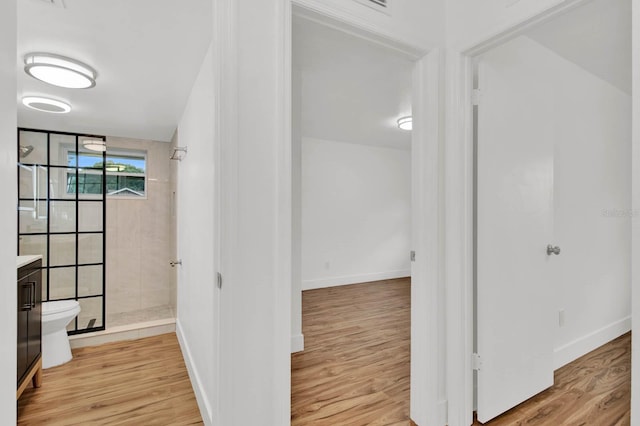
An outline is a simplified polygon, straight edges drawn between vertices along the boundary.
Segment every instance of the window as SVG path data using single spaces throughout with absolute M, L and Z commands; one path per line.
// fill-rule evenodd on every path
M 67 194 L 75 194 L 77 188 L 78 194 L 93 194 L 98 195 L 102 194 L 103 175 L 103 166 L 106 170 L 106 190 L 108 196 L 127 197 L 135 198 L 140 197 L 146 197 L 146 156 L 145 152 L 123 151 L 108 152 L 106 156 L 106 162 L 103 162 L 102 154 L 97 152 L 80 152 L 76 155 L 74 151 L 68 151 L 67 156 L 68 165 L 78 164 L 77 180 L 75 173 L 69 172 L 67 176 Z

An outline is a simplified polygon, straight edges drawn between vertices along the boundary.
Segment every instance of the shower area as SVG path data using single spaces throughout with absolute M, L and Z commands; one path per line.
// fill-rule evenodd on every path
M 83 311 L 68 329 L 73 345 L 78 346 L 173 331 L 175 327 L 176 285 L 176 270 L 169 265 L 175 258 L 175 168 L 170 160 L 172 146 L 165 142 L 27 129 L 18 129 L 18 255 L 41 254 L 43 258 L 43 300 L 78 300 Z

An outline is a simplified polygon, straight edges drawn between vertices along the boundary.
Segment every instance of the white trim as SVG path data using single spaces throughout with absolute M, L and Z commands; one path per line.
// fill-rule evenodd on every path
M 631 316 L 628 316 L 572 341 L 554 350 L 554 369 L 560 368 L 624 334 L 631 330 Z
M 347 9 L 338 9 L 317 0 L 291 0 L 294 14 L 327 26 L 392 49 L 405 54 L 415 60 L 420 59 L 428 53 L 424 48 L 419 46 L 412 40 L 399 37 L 346 10 Z
M 445 188 L 445 247 L 447 368 L 448 422 L 449 426 L 467 426 L 473 423 L 473 376 L 471 360 L 473 349 L 473 147 L 471 93 L 473 87 L 471 59 L 453 51 L 448 51 L 446 61 L 447 66 L 446 101 Z
M 307 280 L 302 280 L 302 290 L 310 290 L 330 287 L 347 285 L 393 279 L 402 278 L 411 276 L 411 270 L 397 270 L 399 271 L 394 271 L 349 275 L 332 277 L 319 279 Z
M 302 352 L 304 349 L 304 335 L 302 334 L 298 334 L 291 337 L 291 353 Z
M 225 212 L 224 187 L 224 172 L 222 164 L 226 160 L 223 146 L 224 126 L 220 123 L 222 119 L 221 106 L 222 90 L 221 83 L 222 73 L 221 69 L 223 59 L 215 57 L 215 44 L 212 36 L 211 48 L 212 52 L 212 67 L 214 71 L 214 141 L 214 216 L 213 220 L 214 234 L 214 261 L 215 268 L 214 272 L 222 274 L 224 270 L 222 247 L 228 245 L 227 236 L 222 226 Z M 214 298 L 213 305 L 215 310 L 213 327 L 214 361 L 212 366 L 214 381 L 211 398 L 214 414 L 212 419 L 214 424 L 220 424 L 221 412 L 220 404 L 222 400 L 220 396 L 222 379 L 221 366 L 222 324 L 230 319 L 224 317 L 221 302 L 222 295 L 221 288 L 214 288 Z M 213 9 L 213 25 L 217 25 L 215 21 L 218 17 L 218 7 L 216 4 Z M 225 280 L 229 277 L 221 275 Z
M 410 390 L 410 417 L 421 426 L 442 426 L 442 414 L 437 402 L 446 395 L 438 395 L 439 389 L 444 389 L 444 351 L 439 338 L 443 316 L 439 307 L 443 305 L 440 275 L 442 268 L 440 219 L 442 211 L 442 203 L 440 191 L 441 175 L 440 155 L 441 149 L 440 107 L 441 101 L 440 79 L 441 51 L 435 50 L 416 63 L 413 74 L 413 87 L 412 112 L 414 124 L 412 134 L 412 244 L 416 259 L 412 264 L 411 309 L 411 367 Z
M 521 34 L 533 26 L 547 21 L 590 0 L 567 0 L 549 7 L 543 11 L 524 18 L 517 23 L 505 25 L 500 29 L 482 37 L 466 46 L 449 49 L 447 53 L 446 109 L 445 192 L 445 262 L 447 312 L 446 316 L 447 364 L 448 426 L 467 426 L 472 423 L 474 387 L 471 360 L 473 348 L 473 200 L 473 111 L 471 104 L 473 85 L 473 58 Z
M 275 403 L 275 425 L 290 425 L 291 417 L 291 338 L 292 321 L 291 317 L 292 293 L 292 133 L 292 5 L 290 0 L 280 0 L 277 4 L 277 25 L 282 31 L 278 32 L 279 41 L 276 53 L 281 68 L 278 73 L 277 89 L 280 95 L 276 105 L 279 121 L 276 125 L 277 151 L 276 163 L 277 181 L 275 227 L 277 236 L 274 248 L 274 267 L 276 287 L 274 294 L 273 305 L 275 310 L 274 325 L 276 332 L 276 340 L 274 358 L 274 369 L 275 375 L 274 392 L 277 396 Z
M 192 384 L 201 416 L 205 425 L 210 426 L 214 424 L 212 414 L 211 406 L 205 390 L 200 379 L 200 376 L 193 360 L 188 342 L 186 341 L 179 319 L 176 323 L 176 333 L 181 349 L 190 380 Z
M 535 26 L 549 21 L 558 16 L 593 0 L 563 0 L 541 12 L 535 13 L 527 17 L 521 19 L 519 23 L 508 24 L 504 25 L 500 29 L 492 31 L 477 39 L 479 40 L 466 46 L 460 46 L 457 50 L 467 56 L 474 57 L 486 52 L 522 34 Z
M 218 241 L 219 271 L 223 275 L 225 284 L 219 292 L 217 361 L 214 366 L 215 376 L 219 378 L 215 384 L 213 405 L 216 425 L 233 425 L 234 421 L 236 403 L 234 399 L 235 389 L 235 372 L 233 342 L 237 337 L 234 332 L 234 313 L 233 306 L 235 294 L 234 289 L 236 253 L 238 198 L 238 147 L 238 72 L 237 23 L 237 2 L 233 0 L 214 0 L 212 39 L 214 68 L 215 111 L 214 121 L 217 165 L 218 191 L 216 199 L 219 216 L 214 225 L 219 231 L 216 237 Z
M 640 224 L 637 217 L 632 219 L 631 240 L 631 307 L 632 327 L 631 390 L 631 415 L 630 424 L 635 425 L 640 424 L 640 337 L 640 289 Z M 631 157 L 632 171 L 632 211 L 640 210 L 640 119 L 637 113 L 640 109 L 640 7 L 636 7 L 638 3 L 634 1 L 632 5 L 632 116 L 632 153 Z

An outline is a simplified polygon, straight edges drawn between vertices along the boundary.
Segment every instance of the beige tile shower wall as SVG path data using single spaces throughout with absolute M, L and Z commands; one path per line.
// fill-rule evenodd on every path
M 129 199 L 107 198 L 107 220 L 106 231 L 107 245 L 106 260 L 107 328 L 110 321 L 124 313 L 130 313 L 163 306 L 171 306 L 175 313 L 175 271 L 168 265 L 175 253 L 173 238 L 172 213 L 172 190 L 170 157 L 170 143 L 111 137 L 107 137 L 107 149 L 126 149 L 147 151 L 147 199 Z

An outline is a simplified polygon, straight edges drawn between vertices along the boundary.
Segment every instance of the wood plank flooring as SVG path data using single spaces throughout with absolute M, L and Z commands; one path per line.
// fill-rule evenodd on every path
M 45 370 L 42 387 L 38 389 L 28 388 L 18 402 L 18 425 L 65 425 L 201 425 L 202 421 L 176 336 L 172 333 L 148 338 L 74 350 L 74 359 L 65 365 Z
M 410 311 L 410 279 L 399 279 L 303 292 L 303 331 L 305 335 L 305 352 L 292 355 L 292 425 L 343 426 L 376 425 L 409 425 Z M 74 350 L 74 360 L 62 366 L 45 370 L 42 389 L 27 388 L 18 403 L 18 425 L 198 425 L 202 422 L 175 333 L 149 338 Z M 517 425 L 540 426 L 576 425 L 625 426 L 630 425 L 630 334 L 627 334 L 556 371 L 555 386 L 486 424 L 492 426 Z
M 409 425 L 410 311 L 410 279 L 401 279 L 307 291 L 303 292 L 303 332 L 305 336 L 305 352 L 292 355 L 292 425 L 343 426 L 376 425 Z M 563 425 L 626 426 L 630 424 L 630 392 L 631 336 L 630 332 L 555 372 L 555 386 L 486 424 L 490 426 L 558 426 Z
M 577 425 L 612 426 L 630 426 L 631 341 L 631 334 L 628 333 L 571 363 L 555 372 L 555 386 L 523 403 L 499 417 L 485 424 L 492 426 L 513 426 L 517 425 L 538 426 Z M 481 425 L 477 421 L 474 425 Z
M 303 292 L 303 333 L 305 337 L 305 352 L 292 355 L 292 425 L 342 426 L 375 425 L 409 425 L 410 327 L 410 278 L 307 291 Z

